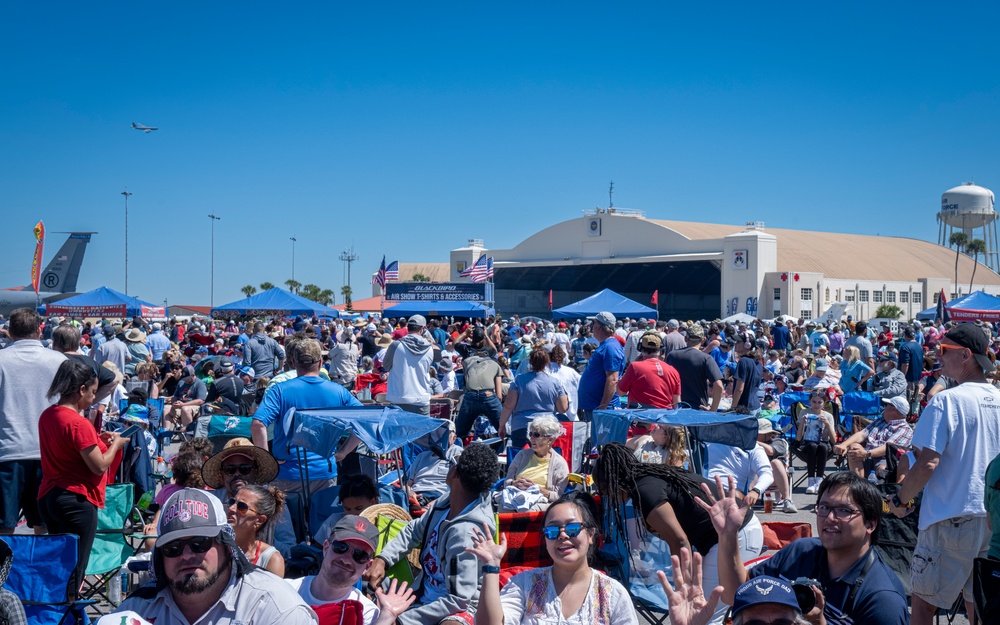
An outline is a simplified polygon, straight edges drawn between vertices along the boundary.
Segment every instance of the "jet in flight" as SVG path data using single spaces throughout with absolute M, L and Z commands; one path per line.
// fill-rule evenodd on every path
M 0 314 L 7 316 L 15 309 L 24 307 L 35 308 L 37 304 L 60 300 L 75 294 L 81 266 L 86 248 L 94 232 L 73 232 L 41 273 L 39 283 L 40 290 L 37 297 L 31 285 L 10 288 L 0 290 Z
M 150 133 L 152 131 L 158 130 L 158 127 L 149 127 L 142 124 L 136 124 L 134 121 L 131 126 L 133 129 L 140 130 L 146 133 Z

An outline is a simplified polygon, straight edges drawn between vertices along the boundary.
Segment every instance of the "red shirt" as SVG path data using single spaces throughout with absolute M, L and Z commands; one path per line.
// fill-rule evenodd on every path
M 638 360 L 631 363 L 618 383 L 618 389 L 622 392 L 628 394 L 628 401 L 661 408 L 673 408 L 673 396 L 681 394 L 681 384 L 679 374 L 675 368 L 661 360 L 654 358 L 643 360 Z
M 108 448 L 99 438 L 93 424 L 74 410 L 54 404 L 41 414 L 38 424 L 43 478 L 38 493 L 39 499 L 55 487 L 84 496 L 97 507 L 103 508 L 105 499 L 106 472 L 96 476 L 86 464 L 80 452 L 96 445 L 103 454 Z

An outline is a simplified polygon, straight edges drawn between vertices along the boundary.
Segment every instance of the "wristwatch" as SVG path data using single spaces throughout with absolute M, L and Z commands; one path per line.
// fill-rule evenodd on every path
M 753 487 L 751 490 L 755 492 L 760 496 L 763 496 L 763 492 L 761 489 L 757 487 Z
M 500 566 L 488 565 L 484 565 L 482 568 L 482 575 L 491 574 L 499 574 L 501 570 Z
M 912 508 L 915 500 L 911 499 L 904 504 L 900 499 L 897 492 L 897 494 L 892 495 L 891 502 L 895 507 L 899 507 L 907 509 Z

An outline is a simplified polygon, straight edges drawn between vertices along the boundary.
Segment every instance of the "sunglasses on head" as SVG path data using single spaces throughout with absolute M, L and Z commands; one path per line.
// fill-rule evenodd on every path
M 257 512 L 253 509 L 247 503 L 242 501 L 238 501 L 234 498 L 230 498 L 226 501 L 228 506 L 235 506 L 238 513 L 242 515 L 246 514 L 250 511 Z
M 188 539 L 176 540 L 157 548 L 165 557 L 171 558 L 175 558 L 182 555 L 185 547 L 189 547 L 193 554 L 200 554 L 209 551 L 213 546 L 215 539 L 210 537 L 198 537 Z
M 352 558 L 357 564 L 363 565 L 372 559 L 372 555 L 360 548 L 354 547 L 343 541 L 332 541 L 330 544 L 331 548 L 335 554 L 342 555 L 353 549 Z
M 253 464 L 245 463 L 247 464 L 231 465 L 222 466 L 223 473 L 229 476 L 233 476 L 238 473 L 242 476 L 247 476 L 255 469 Z
M 578 536 L 584 528 L 588 528 L 587 525 L 580 523 L 570 523 L 563 526 L 550 525 L 542 528 L 542 533 L 546 539 L 554 540 L 558 538 L 561 532 L 565 532 L 568 537 L 572 538 Z

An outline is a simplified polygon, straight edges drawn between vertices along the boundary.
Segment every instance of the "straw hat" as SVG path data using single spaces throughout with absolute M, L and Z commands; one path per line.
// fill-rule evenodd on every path
M 146 342 L 146 334 L 140 330 L 136 328 L 132 328 L 125 333 L 125 340 L 129 342 Z
M 206 485 L 216 489 L 225 487 L 224 475 L 222 471 L 222 463 L 231 456 L 240 455 L 251 458 L 256 466 L 256 470 L 251 474 L 247 476 L 247 482 L 257 484 L 267 484 L 277 477 L 278 471 L 278 464 L 272 455 L 267 451 L 254 445 L 249 439 L 240 437 L 233 439 L 226 443 L 224 449 L 207 460 L 202 468 L 202 476 Z
M 378 516 L 386 517 L 394 520 L 411 521 L 412 519 L 411 515 L 400 506 L 393 504 L 380 504 L 370 506 L 361 512 L 360 516 L 377 526 L 376 520 Z M 420 549 L 418 548 L 410 551 L 407 556 L 408 562 L 412 568 L 419 570 L 422 568 L 420 562 Z
M 387 333 L 383 333 L 376 341 L 376 346 L 380 348 L 386 348 L 392 343 L 392 339 L 391 335 Z

